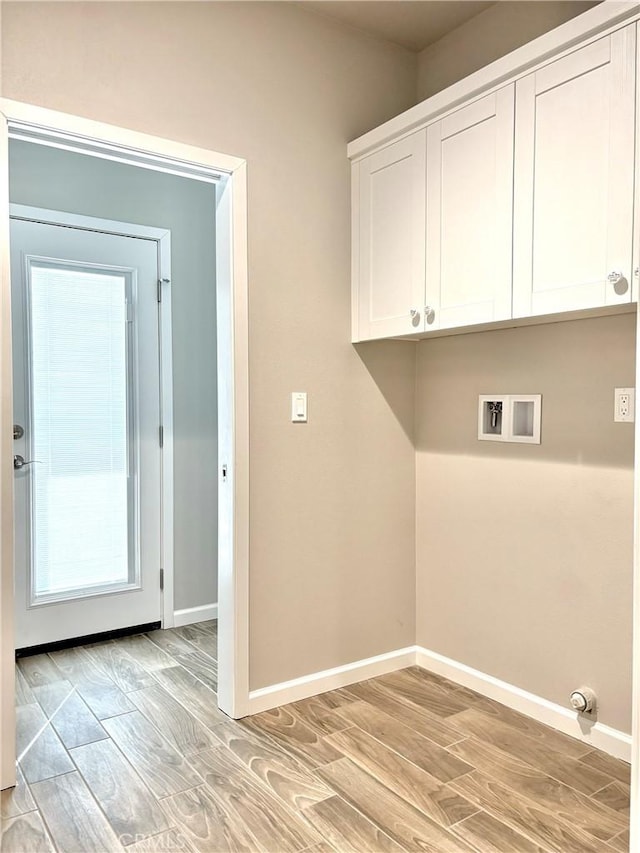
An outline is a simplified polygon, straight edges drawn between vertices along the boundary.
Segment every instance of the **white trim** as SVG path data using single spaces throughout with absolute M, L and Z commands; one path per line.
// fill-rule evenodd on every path
M 415 132 L 469 101 L 489 93 L 493 89 L 507 84 L 532 71 L 538 66 L 559 58 L 561 53 L 591 39 L 604 36 L 608 30 L 630 23 L 637 18 L 640 11 L 640 2 L 605 1 L 484 67 L 349 143 L 347 150 L 350 160 L 363 157 L 411 132 Z
M 161 286 L 166 296 L 160 304 L 158 317 L 160 372 L 160 407 L 159 418 L 163 428 L 163 445 L 161 457 L 161 503 L 160 552 L 161 566 L 164 570 L 164 584 L 159 614 L 164 628 L 172 628 L 174 616 L 174 515 L 173 389 L 171 299 L 167 292 L 171 279 L 171 232 L 167 229 L 36 207 L 18 204 L 9 204 L 10 218 L 71 227 L 83 230 L 148 240 L 157 243 L 157 262 L 159 279 L 169 281 Z
M 24 139 L 27 132 L 32 143 L 38 137 L 46 144 L 55 144 L 55 139 L 68 140 L 73 137 L 74 146 L 83 146 L 93 156 L 102 156 L 146 168 L 154 168 L 172 173 L 175 167 L 197 167 L 202 177 L 206 171 L 211 178 L 219 179 L 222 173 L 231 174 L 245 163 L 243 159 L 207 149 L 92 120 L 5 98 L 0 98 L 0 111 L 11 125 L 11 136 Z
M 13 410 L 12 391 L 12 351 L 10 302 L 11 292 L 9 254 L 10 234 L 9 229 L 8 128 L 5 122 L 0 121 L 0 271 L 2 287 L 0 295 L 0 788 L 14 786 L 16 778 L 15 701 L 14 614 L 13 565 L 13 471 L 11 466 Z
M 249 713 L 254 714 L 309 697 L 414 665 L 415 661 L 415 645 L 364 659 L 341 666 L 303 676 L 295 679 L 252 691 L 249 695 Z
M 217 188 L 216 260 L 217 310 L 218 410 L 231 412 L 231 418 L 219 418 L 218 441 L 219 470 L 218 537 L 218 599 L 220 615 L 218 633 L 218 702 L 220 709 L 233 718 L 247 716 L 249 703 L 249 400 L 247 247 L 247 175 L 244 163 L 234 171 L 233 181 L 221 182 Z
M 67 226 L 82 230 L 92 231 L 120 236 L 134 237 L 158 242 L 165 238 L 170 236 L 170 231 L 166 229 L 129 223 L 85 215 L 12 203 L 9 206 L 10 218 L 32 221 L 40 223 Z
M 203 605 L 174 611 L 173 616 L 173 623 L 175 627 L 180 627 L 207 621 L 218 618 L 218 603 Z
M 571 710 L 534 694 L 430 650 L 416 646 L 416 664 L 422 668 L 460 684 L 555 729 L 584 742 L 590 747 L 599 749 L 628 762 L 631 760 L 631 735 L 597 722 L 593 724 L 581 726 L 579 715 Z
M 220 675 L 219 706 L 232 717 L 242 716 L 248 705 L 249 430 L 247 214 L 246 161 L 240 158 L 119 127 L 6 99 L 0 99 L 0 168 L 0 268 L 2 287 L 0 298 L 0 461 L 0 544 L 2 560 L 0 570 L 0 724 L 2 752 L 0 756 L 0 788 L 12 785 L 15 778 L 15 737 L 13 667 L 13 518 L 12 415 L 8 170 L 8 135 L 40 137 L 43 142 L 70 144 L 88 154 L 131 163 L 138 166 L 214 180 L 219 194 L 216 214 L 217 300 L 227 309 L 217 312 L 219 369 L 229 369 L 229 375 L 219 382 L 218 414 L 220 434 L 225 433 L 227 443 L 218 457 L 229 469 L 227 488 L 219 488 L 219 513 L 226 521 L 230 545 L 226 547 L 219 536 L 219 548 L 225 548 L 224 559 L 218 558 L 225 575 L 219 586 L 219 613 L 228 631 L 221 631 L 218 656 Z
M 173 398 L 173 361 L 172 302 L 170 291 L 172 284 L 170 230 L 157 241 L 158 253 L 158 268 L 161 281 L 160 287 L 162 299 L 159 306 L 160 376 L 161 377 L 160 398 L 160 421 L 163 432 L 163 443 L 161 457 L 161 471 L 162 475 L 161 492 L 162 497 L 161 516 L 161 566 L 163 570 L 162 623 L 164 628 L 172 627 L 174 600 L 175 577 L 174 572 L 174 461 Z

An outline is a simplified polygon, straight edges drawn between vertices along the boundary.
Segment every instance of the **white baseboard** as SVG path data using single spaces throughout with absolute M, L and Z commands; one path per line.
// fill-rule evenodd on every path
M 576 712 L 456 661 L 421 647 L 416 647 L 416 664 L 422 668 L 456 682 L 521 713 L 577 739 L 581 740 L 591 747 L 602 750 L 613 756 L 631 762 L 631 735 L 597 722 L 591 723 L 581 720 Z
M 323 671 L 314 673 L 295 679 L 252 691 L 249 695 L 249 714 L 254 714 L 368 679 L 380 675 L 410 666 L 415 664 L 415 647 L 412 646 Z
M 597 722 L 593 724 L 582 721 L 577 714 L 569 709 L 442 655 L 418 646 L 412 646 L 266 687 L 251 691 L 249 695 L 249 714 L 255 714 L 384 674 L 415 665 L 456 682 L 521 713 L 584 742 L 589 747 L 597 748 L 620 759 L 631 762 L 631 735 Z
M 179 627 L 219 618 L 218 617 L 218 603 L 201 606 L 174 611 L 174 627 Z

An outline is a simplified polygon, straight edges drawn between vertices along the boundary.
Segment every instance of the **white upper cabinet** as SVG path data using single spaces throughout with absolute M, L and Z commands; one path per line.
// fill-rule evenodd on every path
M 638 87 L 640 5 L 603 3 L 469 76 L 349 144 L 349 156 L 353 158 L 353 340 L 421 335 L 453 329 L 586 310 L 623 310 L 638 299 L 640 258 L 640 133 L 636 129 L 636 110 L 640 114 Z
M 635 83 L 635 52 L 636 24 L 626 27 L 569 54 L 516 82 L 513 317 L 521 317 L 619 304 L 631 301 L 634 161 Z
M 353 229 L 354 341 L 411 334 L 423 328 L 423 316 L 425 285 L 425 248 L 426 130 L 421 130 L 364 159 L 353 167 L 353 195 L 354 225 Z
M 426 330 L 479 324 L 511 318 L 513 191 L 514 85 L 512 84 L 457 111 L 427 128 L 427 175 Z

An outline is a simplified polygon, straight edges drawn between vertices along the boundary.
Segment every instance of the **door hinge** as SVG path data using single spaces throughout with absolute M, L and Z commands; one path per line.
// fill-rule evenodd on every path
M 163 448 L 164 442 L 164 429 L 162 425 L 160 425 L 159 428 L 159 444 L 160 448 Z
M 171 283 L 169 278 L 161 278 L 163 279 L 158 279 L 157 284 L 157 302 L 160 303 L 162 302 L 162 285 Z
M 159 578 L 160 576 L 160 591 L 164 590 L 164 570 L 165 569 L 161 568 Z

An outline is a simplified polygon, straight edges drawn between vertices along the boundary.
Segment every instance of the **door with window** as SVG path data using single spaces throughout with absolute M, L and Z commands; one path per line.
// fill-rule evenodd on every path
M 161 620 L 161 487 L 159 331 L 157 294 L 158 252 L 156 241 L 12 217 L 11 234 L 14 409 L 16 648 L 22 648 Z

